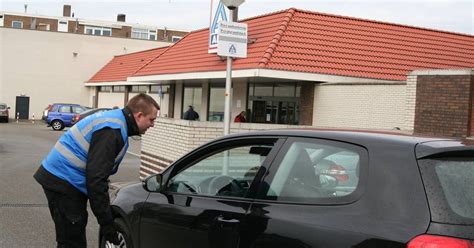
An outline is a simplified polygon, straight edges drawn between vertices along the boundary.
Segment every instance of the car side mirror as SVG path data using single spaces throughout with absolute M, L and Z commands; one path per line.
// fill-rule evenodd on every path
M 162 188 L 162 176 L 161 174 L 157 174 L 147 177 L 142 183 L 142 185 L 145 190 L 151 192 L 160 192 Z

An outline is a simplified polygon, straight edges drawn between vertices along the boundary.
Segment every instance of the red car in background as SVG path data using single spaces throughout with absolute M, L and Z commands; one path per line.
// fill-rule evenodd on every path
M 83 112 L 79 114 L 74 115 L 74 116 L 71 121 L 71 126 L 90 115 L 97 113 L 98 113 L 111 110 L 113 108 L 93 108 L 95 109 L 90 109 Z

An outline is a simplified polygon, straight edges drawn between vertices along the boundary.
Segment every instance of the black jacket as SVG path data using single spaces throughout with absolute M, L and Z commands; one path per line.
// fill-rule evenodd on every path
M 86 185 L 91 208 L 100 225 L 105 225 L 113 223 L 113 216 L 111 211 L 109 195 L 108 179 L 112 172 L 115 159 L 125 145 L 121 133 L 119 129 L 104 128 L 95 132 L 92 137 L 88 152 L 86 168 Z M 44 187 L 49 190 L 58 192 L 66 195 L 73 194 L 71 195 L 83 194 L 80 191 L 66 181 L 63 180 L 50 173 L 41 166 L 33 177 Z M 138 126 L 129 108 L 125 107 L 122 111 L 125 116 L 127 124 L 127 131 L 128 137 L 139 134 Z
M 188 109 L 184 114 L 183 119 L 186 120 L 198 120 L 199 118 L 199 114 L 195 111 L 192 109 Z

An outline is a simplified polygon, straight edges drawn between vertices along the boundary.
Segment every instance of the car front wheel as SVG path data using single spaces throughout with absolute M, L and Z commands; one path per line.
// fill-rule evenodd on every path
M 100 238 L 100 248 L 131 248 L 133 247 L 131 239 L 124 221 L 121 219 L 115 219 L 115 225 L 117 229 L 120 243 L 119 245 L 115 245 L 106 240 L 102 235 Z
M 53 130 L 58 131 L 62 130 L 63 128 L 64 130 L 64 125 L 62 121 L 58 120 L 54 120 L 51 124 Z

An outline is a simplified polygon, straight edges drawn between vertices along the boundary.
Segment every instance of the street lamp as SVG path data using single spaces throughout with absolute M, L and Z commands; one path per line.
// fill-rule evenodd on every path
M 244 0 L 221 0 L 222 3 L 227 7 L 232 10 L 233 9 L 237 8 L 244 2 L 246 1 Z
M 225 98 L 224 121 L 224 135 L 228 135 L 230 132 L 230 122 L 231 118 L 230 114 L 231 98 L 231 94 L 230 94 L 232 82 L 232 57 L 228 56 L 227 57 L 226 77 L 225 94 Z M 221 0 L 222 3 L 230 10 L 229 13 L 229 21 L 232 22 L 234 18 L 233 17 L 233 11 L 239 7 L 245 0 Z

